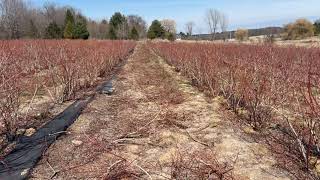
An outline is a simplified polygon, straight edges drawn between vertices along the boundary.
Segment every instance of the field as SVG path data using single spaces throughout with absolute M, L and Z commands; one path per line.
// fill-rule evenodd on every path
M 0 95 L 0 115 L 1 137 L 6 136 L 6 140 L 10 141 L 15 140 L 15 136 L 19 129 L 39 125 L 38 119 L 44 119 L 48 114 L 48 110 L 56 104 L 60 104 L 64 102 L 82 97 L 84 89 L 96 86 L 96 83 L 113 69 L 113 67 L 126 58 L 135 46 L 135 42 L 113 41 L 74 41 L 52 40 L 17 40 L 15 41 L 0 41 L 0 78 L 1 76 L 0 84 L 1 88 Z M 6 143 L 2 142 L 1 147 Z
M 98 94 L 69 129 L 44 153 L 42 158 L 31 174 L 32 179 L 56 178 L 60 179 L 81 178 L 126 179 L 316 179 L 320 173 L 319 148 L 320 128 L 319 124 L 320 110 L 320 49 L 316 47 L 281 46 L 264 44 L 258 45 L 249 44 L 192 42 L 118 41 L 19 40 L 15 41 L 0 41 L 0 90 L 0 121 L 2 137 L 1 151 L 9 153 L 13 142 L 18 141 L 20 131 L 32 127 L 35 131 L 51 119 L 55 111 L 60 112 L 74 100 L 83 98 L 93 93 L 94 88 L 116 74 L 117 78 L 112 80 L 115 90 L 112 95 Z M 118 72 L 112 71 L 121 63 L 126 63 Z
M 284 40 L 281 38 L 275 38 L 273 44 L 281 46 L 293 46 L 313 48 L 319 48 L 320 46 L 320 37 L 318 36 L 312 36 L 314 37 L 310 37 L 298 40 Z M 215 43 L 226 44 L 224 43 L 243 44 L 260 45 L 265 43 L 265 40 L 266 36 L 264 35 L 260 35 L 262 36 L 250 36 L 248 40 L 243 41 L 239 41 L 235 39 L 228 39 L 227 41 L 219 40 L 215 40 L 213 43 Z M 212 42 L 213 41 L 203 40 L 198 40 L 195 42 L 200 43 L 212 43 Z M 193 43 L 196 41 L 192 40 L 179 40 L 179 42 L 189 43 Z
M 285 46 L 292 45 L 290 46 L 308 47 L 320 47 L 320 40 L 319 36 L 313 36 L 315 37 L 310 37 L 298 40 L 284 40 L 280 38 L 275 38 L 275 42 L 274 43 L 281 46 Z M 246 43 L 251 43 L 260 44 L 264 42 L 265 36 L 253 36 L 255 37 L 250 37 L 250 40 Z
M 281 116 L 286 119 L 293 118 L 297 121 L 305 122 L 304 125 L 297 123 L 295 128 L 299 129 L 301 134 L 308 133 L 302 138 L 307 142 L 311 142 L 310 146 L 317 142 L 319 132 L 317 132 L 317 122 L 319 115 L 319 90 L 320 52 L 318 48 L 304 48 L 292 46 L 286 47 L 271 46 L 267 45 L 211 44 L 186 44 L 180 43 L 174 44 L 158 43 L 151 45 L 158 53 L 179 71 L 191 78 L 196 85 L 212 96 L 222 96 L 228 101 L 230 106 L 235 113 L 243 115 L 250 125 L 256 130 L 269 126 L 274 123 L 282 124 L 281 120 L 277 119 L 276 116 Z M 311 137 L 310 133 L 314 133 Z

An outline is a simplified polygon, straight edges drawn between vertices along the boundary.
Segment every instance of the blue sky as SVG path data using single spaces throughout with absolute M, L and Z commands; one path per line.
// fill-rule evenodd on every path
M 87 16 L 93 19 L 109 18 L 113 13 L 118 11 L 127 15 L 132 14 L 137 14 L 143 17 L 150 24 L 152 20 L 157 19 L 167 19 L 167 18 L 176 20 L 178 31 L 184 31 L 184 24 L 188 21 L 194 21 L 196 24 L 195 31 L 202 33 L 206 33 L 207 29 L 204 21 L 205 11 L 210 8 L 218 9 L 228 15 L 229 21 L 229 29 L 244 28 L 258 28 L 268 26 L 280 26 L 298 18 L 306 18 L 313 20 L 320 18 L 320 0 L 49 0 L 49 2 L 54 2 L 60 5 L 70 5 L 78 9 Z M 29 0 L 35 5 L 40 6 L 46 1 L 44 0 Z

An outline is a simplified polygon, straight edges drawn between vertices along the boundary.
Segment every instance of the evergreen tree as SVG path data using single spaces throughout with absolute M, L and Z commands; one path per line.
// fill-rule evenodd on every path
M 136 28 L 134 27 L 133 27 L 130 32 L 129 37 L 130 39 L 134 40 L 138 40 L 139 38 L 139 34 Z
M 68 39 L 72 39 L 74 36 L 74 24 L 71 23 L 73 22 L 68 22 L 65 27 L 64 32 L 64 38 Z
M 79 22 L 75 25 L 74 34 L 74 39 L 88 39 L 89 37 L 89 33 L 86 27 L 86 25 L 80 22 Z
M 111 26 L 110 26 L 108 34 L 109 39 L 116 40 L 117 39 L 117 35 L 115 29 Z
M 181 32 L 178 34 L 182 37 L 180 38 L 184 38 L 191 35 L 188 34 L 183 33 L 185 32 Z
M 320 35 L 320 19 L 316 21 L 315 22 L 314 24 L 315 34 Z
M 175 41 L 176 39 L 175 35 L 172 33 L 167 33 L 167 39 L 170 41 Z
M 109 37 L 110 39 L 127 38 L 128 32 L 126 32 L 126 28 L 128 27 L 127 22 L 127 20 L 125 16 L 118 12 L 117 12 L 110 18 L 109 25 L 110 26 L 109 33 Z
M 107 25 L 108 24 L 107 20 L 103 19 L 101 22 L 101 24 Z
M 67 9 L 65 17 L 65 24 L 64 22 L 65 27 L 70 21 L 73 25 L 75 23 L 75 19 L 72 11 L 73 10 Z
M 73 38 L 78 39 L 88 39 L 90 34 L 89 33 L 87 29 L 87 23 L 85 18 L 81 16 L 78 17 L 78 22 L 76 24 L 74 28 L 73 37 Z
M 151 39 L 160 38 L 164 38 L 165 34 L 165 31 L 161 24 L 158 20 L 154 20 L 149 28 L 147 35 L 148 38 Z
M 55 23 L 57 22 L 53 22 L 51 23 L 50 23 L 46 29 L 45 33 L 45 37 L 49 39 L 57 39 L 62 38 L 62 35 L 61 30 L 57 24 Z
M 64 33 L 64 38 L 70 39 L 74 38 L 74 36 L 75 22 L 73 14 L 69 8 L 66 12 L 65 22 Z
M 155 32 L 153 31 L 149 31 L 147 32 L 147 36 L 149 39 L 153 39 L 157 38 L 157 36 Z
M 116 12 L 110 19 L 109 25 L 116 29 L 118 29 L 120 25 L 126 22 L 126 17 L 119 12 Z

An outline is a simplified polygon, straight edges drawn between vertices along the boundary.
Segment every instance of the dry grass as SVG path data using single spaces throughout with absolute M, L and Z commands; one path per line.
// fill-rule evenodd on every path
M 216 156 L 212 151 L 206 150 L 196 151 L 191 153 L 187 151 L 179 151 L 175 152 L 172 156 L 171 162 L 167 165 L 170 169 L 170 179 L 224 179 L 226 180 L 235 179 L 232 172 L 233 168 L 230 164 L 226 163 L 221 163 L 217 160 Z

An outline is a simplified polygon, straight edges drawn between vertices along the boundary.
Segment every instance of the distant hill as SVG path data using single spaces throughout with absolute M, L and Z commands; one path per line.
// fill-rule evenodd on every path
M 258 36 L 272 34 L 276 35 L 276 36 L 281 34 L 283 32 L 283 28 L 281 27 L 265 27 L 267 28 L 253 29 L 249 29 L 249 36 Z M 189 37 L 185 36 L 181 36 L 180 34 L 176 36 L 178 37 L 177 38 L 192 40 L 211 40 L 211 34 L 196 34 Z M 224 33 L 217 33 L 215 37 L 216 40 L 221 40 L 225 38 L 226 36 L 229 40 L 231 38 L 235 38 L 235 31 L 228 31 L 223 34 Z

